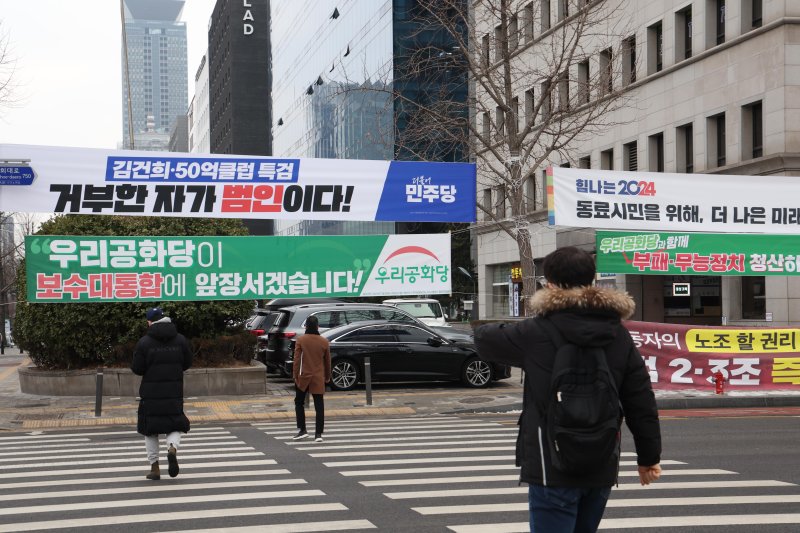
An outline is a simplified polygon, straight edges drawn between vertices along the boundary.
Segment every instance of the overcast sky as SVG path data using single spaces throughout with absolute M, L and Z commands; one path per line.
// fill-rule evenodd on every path
M 0 0 L 0 35 L 8 40 L 10 57 L 16 62 L 13 80 L 16 86 L 14 93 L 17 102 L 13 108 L 0 107 L 0 143 L 30 144 L 103 148 L 116 148 L 121 139 L 122 118 L 121 81 L 121 20 L 118 0 Z M 207 26 L 216 0 L 186 0 L 182 20 L 187 23 L 189 98 L 194 94 L 194 74 L 207 47 Z

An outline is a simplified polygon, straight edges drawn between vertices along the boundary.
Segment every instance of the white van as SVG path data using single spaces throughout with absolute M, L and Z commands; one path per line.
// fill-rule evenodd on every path
M 428 326 L 450 326 L 446 322 L 447 316 L 443 311 L 442 307 L 439 301 L 431 298 L 406 298 L 402 299 L 388 299 L 381 302 L 384 304 L 392 305 L 410 314 Z

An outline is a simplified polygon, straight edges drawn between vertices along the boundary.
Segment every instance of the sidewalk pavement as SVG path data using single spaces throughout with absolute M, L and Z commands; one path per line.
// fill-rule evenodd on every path
M 419 416 L 437 414 L 495 413 L 521 410 L 522 388 L 519 369 L 514 369 L 511 378 L 496 382 L 483 389 L 469 389 L 454 383 L 399 385 L 378 385 L 373 388 L 371 405 L 367 403 L 364 387 L 348 392 L 330 392 L 325 395 L 326 417 L 391 416 Z M 41 396 L 21 393 L 16 369 L 30 364 L 29 359 L 17 349 L 7 347 L 0 357 L 0 431 L 40 430 L 76 427 L 113 425 L 135 427 L 138 403 L 131 397 L 104 397 L 99 407 L 94 397 Z M 185 410 L 192 423 L 245 423 L 270 420 L 294 420 L 294 390 L 290 380 L 267 375 L 267 394 L 245 396 L 189 397 L 185 398 Z M 659 407 L 663 410 L 730 408 L 787 407 L 800 406 L 800 390 L 737 392 L 716 395 L 711 384 L 707 390 L 685 391 L 655 391 Z

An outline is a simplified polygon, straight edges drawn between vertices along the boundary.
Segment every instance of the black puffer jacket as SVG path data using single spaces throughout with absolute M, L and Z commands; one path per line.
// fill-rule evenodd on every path
M 144 435 L 166 434 L 173 431 L 188 432 L 190 427 L 189 421 L 183 410 L 183 372 L 192 365 L 192 352 L 189 344 L 185 337 L 177 332 L 175 325 L 167 317 L 151 324 L 146 335 L 139 340 L 135 349 L 131 368 L 134 373 L 142 376 L 139 394 L 141 399 L 138 411 L 137 431 Z
M 530 306 L 536 317 L 515 323 L 489 324 L 479 327 L 475 333 L 475 343 L 482 359 L 522 367 L 525 371 L 524 399 L 517 450 L 517 463 L 521 468 L 521 481 L 559 487 L 608 487 L 616 482 L 618 466 L 614 457 L 595 471 L 578 476 L 570 476 L 552 468 L 546 439 L 546 427 L 539 414 L 547 406 L 556 347 L 543 329 L 534 322 L 545 317 L 558 329 L 566 341 L 579 346 L 603 348 L 612 374 L 616 383 L 625 419 L 634 437 L 638 464 L 646 467 L 660 462 L 661 442 L 657 408 L 648 372 L 631 336 L 621 323 L 621 318 L 628 318 L 634 310 L 633 300 L 625 293 L 593 286 L 568 289 L 550 288 L 537 291 Z

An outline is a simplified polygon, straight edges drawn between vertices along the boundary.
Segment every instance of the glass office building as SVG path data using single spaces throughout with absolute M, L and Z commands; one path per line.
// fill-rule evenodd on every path
M 408 98 L 418 98 L 418 91 L 440 94 L 424 82 L 400 70 L 409 46 L 420 46 L 420 38 L 443 40 L 445 32 L 426 33 L 418 31 L 419 20 L 411 16 L 416 0 L 300 0 L 289 2 L 272 0 L 273 150 L 275 156 L 385 160 L 414 158 L 398 142 L 405 123 L 402 111 L 391 92 L 398 91 Z M 289 235 L 332 234 L 386 234 L 404 230 L 389 222 L 355 222 L 304 221 L 276 223 L 276 234 Z M 426 159 L 445 161 L 463 161 L 466 153 L 464 149 L 432 154 Z M 465 103 L 467 98 L 466 73 L 458 79 L 460 88 L 454 95 Z
M 187 64 L 187 39 L 185 23 L 179 21 L 185 0 L 124 0 L 125 34 L 127 45 L 127 73 L 125 40 L 122 51 L 122 82 L 123 148 L 130 149 L 129 121 L 132 121 L 134 140 L 133 148 L 140 150 L 168 150 L 170 132 L 177 117 L 186 113 L 188 101 Z M 128 72 L 130 76 L 130 101 L 131 115 L 129 118 L 128 93 Z

